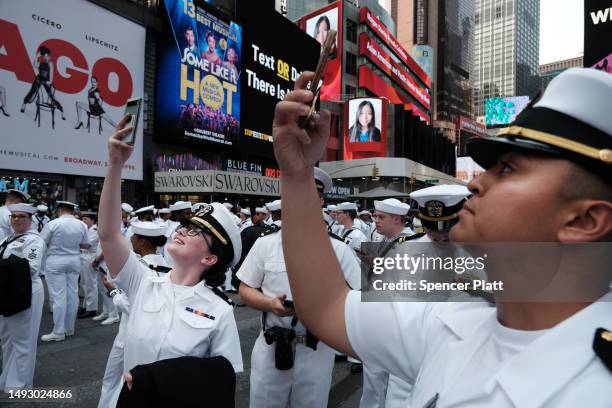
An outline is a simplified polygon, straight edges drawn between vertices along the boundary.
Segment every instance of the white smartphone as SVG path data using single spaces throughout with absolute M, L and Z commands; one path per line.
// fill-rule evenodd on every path
M 125 112 L 127 114 L 128 112 L 131 116 L 130 121 L 126 125 L 126 127 L 133 127 L 132 132 L 126 135 L 123 139 L 124 142 L 131 145 L 135 145 L 135 140 L 139 118 L 140 111 L 142 100 L 141 96 L 140 97 L 132 98 L 127 101 Z

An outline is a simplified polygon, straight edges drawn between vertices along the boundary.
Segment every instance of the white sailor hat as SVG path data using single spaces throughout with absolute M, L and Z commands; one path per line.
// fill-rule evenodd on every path
M 266 204 L 267 209 L 272 212 L 281 210 L 281 200 L 279 199 Z
M 458 213 L 462 208 L 464 202 L 471 194 L 467 187 L 460 185 L 437 185 L 412 192 L 409 197 L 417 202 L 419 207 L 417 217 L 421 219 L 424 227 L 431 230 L 441 231 L 450 229 L 458 220 Z
M 336 207 L 336 211 L 357 211 L 358 209 L 357 204 L 349 202 L 345 202 L 338 204 Z
M 233 219 L 232 215 L 225 206 L 217 202 L 206 205 L 186 222 L 191 223 L 206 231 L 223 249 L 226 256 L 225 260 L 231 268 L 239 261 L 241 254 L 241 239 L 239 229 Z
M 337 211 L 337 206 L 332 204 L 331 204 L 327 206 L 327 210 L 330 211 Z
M 191 209 L 191 204 L 190 202 L 182 201 L 178 201 L 169 206 L 170 211 L 172 212 L 179 211 L 187 209 Z
M 154 237 L 161 236 L 165 236 L 166 231 L 168 226 L 158 224 L 153 222 L 145 221 L 144 222 L 140 222 L 132 224 L 132 229 L 133 233 L 138 235 L 145 236 Z
M 370 215 L 371 217 L 371 214 L 369 210 L 363 210 L 359 212 L 358 215 Z
M 82 213 L 81 211 L 81 216 L 84 217 L 88 217 L 93 219 L 93 218 L 97 217 L 97 213 L 92 211 L 83 211 Z
M 332 180 L 328 173 L 321 169 L 315 166 L 314 171 L 315 184 L 318 190 L 326 193 L 330 191 L 333 185 Z
M 23 212 L 27 213 L 32 214 L 36 213 L 37 209 L 33 205 L 22 203 L 18 204 L 13 204 L 7 205 L 8 210 L 12 213 L 15 212 Z
M 567 159 L 583 166 L 608 181 L 612 178 L 612 121 L 610 117 L 610 106 L 612 106 L 612 76 L 596 69 L 584 68 L 572 68 L 561 73 L 551 81 L 540 99 L 535 98 L 517 117 L 509 127 L 501 130 L 495 138 L 473 138 L 466 146 L 468 154 L 480 165 L 487 169 L 495 165 L 500 156 L 510 151 L 520 151 Z
M 136 214 L 140 214 L 148 212 L 154 212 L 155 207 L 153 206 L 155 205 L 151 205 L 149 206 L 140 208 L 133 212 Z
M 133 211 L 133 207 L 130 204 L 126 203 L 122 203 L 121 207 L 123 212 L 130 213 Z
M 251 212 L 249 208 L 243 208 L 239 211 L 243 214 L 250 217 L 251 216 Z
M 7 194 L 15 194 L 20 196 L 22 200 L 23 201 L 27 201 L 30 199 L 30 195 L 28 193 L 21 191 L 17 189 L 8 189 L 7 192 Z
M 255 212 L 258 213 L 268 214 L 268 210 L 264 207 L 256 207 Z
M 73 211 L 76 206 L 76 204 L 71 202 L 65 201 L 57 201 L 56 203 L 58 208 L 60 207 L 69 208 Z
M 231 210 L 233 208 L 233 204 L 232 204 L 228 202 L 224 202 L 223 205 L 224 206 L 229 210 Z
M 166 214 L 170 213 L 170 209 L 168 208 L 163 208 L 159 209 L 158 213 L 161 214 Z
M 375 210 L 396 215 L 402 215 L 402 216 L 407 214 L 410 208 L 409 204 L 404 203 L 394 198 L 391 198 L 380 201 L 374 200 Z
M 325 206 L 322 208 L 323 212 L 328 213 L 329 211 L 328 207 L 326 206 Z
M 48 211 L 48 207 L 45 205 L 41 204 L 36 207 L 38 211 L 42 212 L 46 212 Z

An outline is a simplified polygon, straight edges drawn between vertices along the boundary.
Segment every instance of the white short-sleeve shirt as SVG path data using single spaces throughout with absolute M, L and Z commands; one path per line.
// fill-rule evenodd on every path
M 243 371 L 243 365 L 239 338 L 232 307 L 218 296 L 202 282 L 190 287 L 173 284 L 170 280 L 171 272 L 158 277 L 131 252 L 121 271 L 114 280 L 117 286 L 126 292 L 131 304 L 125 344 L 124 368 L 126 372 L 140 364 L 145 364 L 165 359 L 186 356 L 208 357 L 223 356 L 231 362 L 236 372 Z
M 436 400 L 437 406 L 494 407 L 574 407 L 579 406 L 612 407 L 612 376 L 601 360 L 593 353 L 592 344 L 597 327 L 612 327 L 612 295 L 608 295 L 550 329 L 540 332 L 523 332 L 502 327 L 497 320 L 496 309 L 481 302 L 459 303 L 432 303 L 426 302 L 404 303 L 361 303 L 360 292 L 350 291 L 345 304 L 345 318 L 348 337 L 352 347 L 364 364 L 377 366 L 414 385 L 413 392 L 406 406 L 424 406 Z

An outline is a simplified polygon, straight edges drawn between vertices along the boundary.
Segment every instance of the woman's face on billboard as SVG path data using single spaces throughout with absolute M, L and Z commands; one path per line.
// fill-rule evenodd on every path
M 321 20 L 317 26 L 316 35 L 316 40 L 322 45 L 324 44 L 329 30 L 329 26 L 325 20 Z
M 362 107 L 360 112 L 359 115 L 359 123 L 362 129 L 368 129 L 372 120 L 373 114 L 371 107 L 367 104 Z
M 209 49 L 211 52 L 216 48 L 216 41 L 214 36 L 213 35 L 209 35 L 207 38 L 207 42 Z

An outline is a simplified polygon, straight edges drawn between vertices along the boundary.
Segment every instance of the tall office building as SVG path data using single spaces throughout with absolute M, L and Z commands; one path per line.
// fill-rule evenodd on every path
M 540 0 L 475 0 L 475 41 L 473 75 L 473 87 L 474 113 L 478 116 L 485 115 L 485 99 L 498 96 L 517 96 L 526 95 L 532 97 L 537 93 L 540 87 L 539 74 L 539 38 Z
M 472 117 L 472 93 L 471 72 L 473 57 L 474 25 L 474 0 L 392 0 L 392 16 L 396 23 L 398 39 L 405 49 L 412 51 L 414 45 L 427 45 L 433 48 L 433 73 L 432 80 L 434 119 L 453 123 L 459 116 Z

